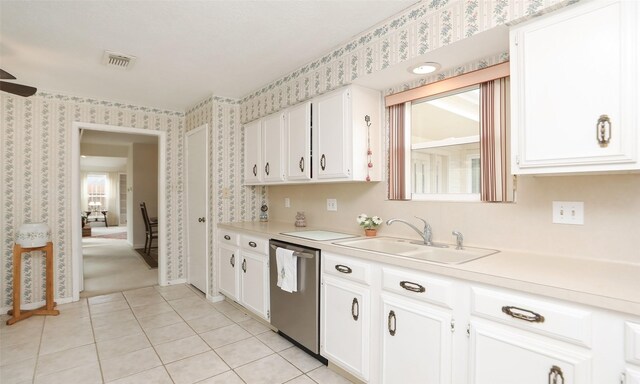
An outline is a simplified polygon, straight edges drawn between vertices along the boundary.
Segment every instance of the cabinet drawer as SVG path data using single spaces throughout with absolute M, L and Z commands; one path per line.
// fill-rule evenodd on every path
M 265 238 L 243 234 L 240 237 L 240 246 L 244 249 L 262 254 L 268 254 L 269 240 Z
M 237 246 L 239 241 L 239 236 L 237 233 L 225 230 L 219 230 L 221 229 L 218 230 L 219 236 L 218 234 L 219 243 L 221 244 L 225 244 L 235 246 Z
M 384 290 L 414 299 L 420 300 L 449 308 L 452 308 L 453 294 L 454 290 L 453 283 L 450 281 L 425 274 L 417 274 L 400 269 L 388 268 L 383 268 L 382 277 L 383 281 L 382 286 Z
M 589 347 L 591 343 L 592 314 L 588 311 L 577 308 L 565 303 L 557 303 L 550 300 L 524 295 L 508 293 L 500 291 L 474 287 L 472 291 L 472 314 L 511 325 L 558 339 L 568 341 L 583 346 Z
M 640 323 L 625 322 L 625 328 L 626 360 L 630 363 L 640 365 Z
M 349 280 L 361 283 L 366 285 L 370 285 L 370 266 L 366 263 L 359 261 L 350 258 L 329 253 L 322 253 L 323 267 L 323 273 L 340 277 Z

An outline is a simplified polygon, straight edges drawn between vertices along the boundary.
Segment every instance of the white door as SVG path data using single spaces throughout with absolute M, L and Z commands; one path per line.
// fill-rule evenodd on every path
M 219 291 L 234 300 L 238 300 L 238 291 L 239 289 L 237 271 L 239 270 L 240 260 L 240 253 L 238 248 L 228 248 L 220 245 L 218 254 L 219 256 Z
M 601 2 L 587 2 L 538 19 L 515 30 L 511 37 L 513 108 L 514 116 L 512 126 L 516 128 L 515 143 L 517 158 L 514 165 L 525 174 L 527 168 L 541 167 L 540 173 L 544 173 L 544 167 L 610 164 L 635 161 L 635 112 L 637 105 L 630 105 L 636 85 L 633 81 L 635 70 L 633 56 L 637 50 L 636 37 L 624 32 L 633 30 L 625 14 L 633 13 L 633 1 L 613 3 Z M 602 123 L 604 139 L 611 137 L 607 146 L 599 142 L 599 118 L 606 115 L 611 123 Z M 594 60 L 594 55 L 602 59 Z
M 268 279 L 267 256 L 256 253 L 241 250 L 242 262 L 240 266 L 241 282 L 241 304 L 267 319 L 267 307 L 266 294 Z
M 283 165 L 284 153 L 283 139 L 284 135 L 284 116 L 281 112 L 263 118 L 263 149 L 262 147 L 264 169 L 263 180 L 270 182 L 277 182 L 284 181 L 284 163 Z
M 383 296 L 383 322 L 382 373 L 383 383 L 418 383 L 445 384 L 451 382 L 452 345 L 451 314 L 447 312 L 434 309 L 426 305 L 404 300 L 389 296 Z
M 262 138 L 262 120 L 257 120 L 244 126 L 245 132 L 245 168 L 244 173 L 245 179 L 245 183 L 261 183 L 263 173 L 262 166 L 262 146 L 261 142 Z
M 472 321 L 470 331 L 470 347 L 471 351 L 470 366 L 470 384 L 537 384 L 543 383 L 584 384 L 591 384 L 591 358 L 589 352 L 579 352 L 572 346 L 568 346 L 564 343 L 551 340 L 541 336 L 534 335 L 505 326 Z
M 351 142 L 352 128 L 349 123 L 350 119 L 350 93 L 348 89 L 342 89 L 338 91 L 315 99 L 314 110 L 315 119 L 313 129 L 317 132 L 318 142 L 316 161 L 317 176 L 321 179 L 346 178 L 351 177 L 351 167 L 349 155 L 351 150 Z
M 323 303 L 321 313 L 322 320 L 321 341 L 321 350 L 323 355 L 353 374 L 365 380 L 369 379 L 369 351 L 370 329 L 370 313 L 369 304 L 370 290 L 344 280 L 332 278 L 325 276 L 323 279 L 321 299 Z
M 287 168 L 287 176 L 288 180 L 309 180 L 311 177 L 311 166 L 310 162 L 311 148 L 311 102 L 306 102 L 289 109 L 285 112 L 287 117 L 286 121 L 287 143 L 288 157 L 286 166 Z
M 187 220 L 188 282 L 203 292 L 207 294 L 207 242 L 207 224 L 206 220 L 208 216 L 207 201 L 207 183 L 208 179 L 207 154 L 207 124 L 191 131 L 186 134 L 186 158 Z

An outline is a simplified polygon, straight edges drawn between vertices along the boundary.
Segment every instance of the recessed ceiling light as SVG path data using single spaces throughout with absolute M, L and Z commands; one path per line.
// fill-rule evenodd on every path
M 428 74 L 436 71 L 441 68 L 440 64 L 433 62 L 425 62 L 413 66 L 409 68 L 408 67 L 408 71 L 414 74 L 421 75 Z

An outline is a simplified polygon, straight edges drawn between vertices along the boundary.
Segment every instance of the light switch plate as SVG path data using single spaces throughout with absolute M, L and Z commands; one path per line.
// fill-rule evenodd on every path
M 337 199 L 327 199 L 327 211 L 337 211 Z
M 286 197 L 285 199 L 284 197 L 284 207 L 286 208 L 290 208 L 291 205 L 290 198 Z
M 552 216 L 552 222 L 560 224 L 583 225 L 584 223 L 584 202 L 553 201 L 552 206 L 553 215 Z

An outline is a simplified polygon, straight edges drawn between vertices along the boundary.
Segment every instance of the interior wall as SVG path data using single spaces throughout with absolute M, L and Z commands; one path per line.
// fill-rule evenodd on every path
M 55 298 L 60 299 L 72 297 L 71 174 L 71 163 L 79 159 L 71 159 L 71 135 L 73 122 L 97 123 L 163 131 L 167 132 L 167 161 L 163 166 L 167 172 L 167 224 L 168 240 L 167 281 L 184 278 L 183 243 L 182 238 L 183 200 L 176 187 L 182 184 L 182 152 L 184 128 L 184 113 L 162 110 L 107 101 L 50 93 L 40 91 L 34 96 L 26 98 L 0 93 L 0 164 L 0 205 L 2 212 L 0 218 L 0 304 L 9 307 L 12 303 L 12 250 L 17 228 L 25 221 L 44 221 L 51 227 L 54 246 L 54 264 Z M 44 301 L 45 273 L 44 259 L 37 257 L 25 257 L 22 264 L 24 286 L 22 292 L 22 302 L 26 304 Z
M 239 114 L 240 105 L 238 100 L 211 96 L 189 109 L 186 114 L 186 132 L 208 123 L 209 147 L 208 163 L 209 171 L 209 215 L 207 219 L 209 223 L 253 221 L 257 220 L 259 215 L 259 209 L 263 201 L 267 202 L 266 187 L 244 186 L 243 172 L 244 168 L 244 129 L 240 123 Z M 214 295 L 218 293 L 217 229 L 215 225 L 210 225 L 208 234 L 209 276 L 209 294 Z
M 294 223 L 297 210 L 306 212 L 308 226 L 362 233 L 355 217 L 361 213 L 380 216 L 384 219 L 397 218 L 408 220 L 421 228 L 421 223 L 414 215 L 425 219 L 432 225 L 434 241 L 454 243 L 453 230 L 462 231 L 466 245 L 505 250 L 511 250 L 640 264 L 637 239 L 629 233 L 640 226 L 640 175 L 636 174 L 614 175 L 533 177 L 518 177 L 517 203 L 443 202 L 394 201 L 386 200 L 386 182 L 269 187 L 272 220 Z M 552 201 L 584 201 L 585 225 L 552 224 Z M 383 224 L 379 229 L 379 235 L 419 239 L 418 234 L 403 224 L 395 223 L 390 226 Z M 327 212 L 326 198 L 337 198 L 338 212 Z M 284 197 L 291 198 L 291 208 L 284 208 Z
M 122 157 L 124 158 L 128 156 L 128 146 L 124 145 L 113 145 L 103 144 L 87 143 L 81 142 L 80 147 L 80 155 L 90 156 L 113 157 Z
M 146 230 L 140 207 L 140 202 L 145 202 L 149 217 L 158 217 L 158 144 L 152 144 L 132 143 L 132 184 L 128 185 L 131 187 L 131 199 L 133 207 L 131 226 L 133 243 L 134 248 L 141 248 L 145 245 Z
M 366 31 L 328 53 L 244 97 L 241 102 L 241 122 L 246 123 L 331 90 L 367 77 L 397 64 L 406 62 L 442 47 L 501 25 L 519 22 L 535 15 L 551 11 L 571 3 L 567 0 L 480 1 L 459 0 L 443 1 L 422 1 L 378 25 Z M 395 88 L 384 93 L 395 92 L 412 88 L 476 69 L 508 60 L 508 54 L 499 53 L 496 60 L 492 58 L 468 65 L 463 65 L 427 76 L 422 76 L 403 89 Z

